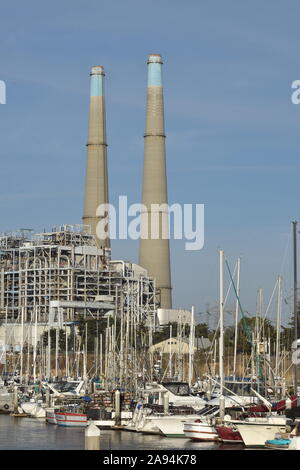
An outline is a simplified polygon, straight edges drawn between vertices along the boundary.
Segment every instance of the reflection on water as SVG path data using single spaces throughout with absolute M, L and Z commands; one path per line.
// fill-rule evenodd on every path
M 45 420 L 33 418 L 16 418 L 6 415 L 0 415 L 0 450 L 11 450 L 15 449 L 22 450 L 50 450 L 84 449 L 84 429 L 77 428 L 69 429 L 52 425 L 46 424 Z
M 42 419 L 30 418 L 15 418 L 8 415 L 0 415 L 0 450 L 84 450 L 84 429 L 80 428 L 74 428 L 70 429 L 54 425 L 48 424 Z M 221 446 L 217 443 L 194 442 L 184 438 L 167 438 L 151 435 L 144 435 L 136 433 L 123 431 L 119 431 L 101 430 L 101 449 L 106 450 L 138 450 L 167 449 L 216 450 Z M 225 446 L 221 447 L 225 450 Z

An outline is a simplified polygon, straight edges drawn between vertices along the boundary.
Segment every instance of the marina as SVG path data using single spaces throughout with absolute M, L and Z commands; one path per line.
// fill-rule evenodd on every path
M 48 425 L 43 421 L 32 418 L 14 418 L 10 416 L 0 416 L 0 450 L 84 450 L 84 430 L 80 428 L 67 429 L 63 427 L 57 428 L 54 426 Z M 166 450 L 170 449 L 203 450 L 215 450 L 220 446 L 215 443 L 194 443 L 186 439 L 167 439 L 163 437 L 152 436 L 126 432 L 103 430 L 101 433 L 101 450 L 144 450 L 157 448 Z
M 102 12 L 112 7 L 97 3 L 83 12 L 81 3 L 75 1 L 71 11 L 61 5 L 71 18 L 56 18 L 63 30 L 62 44 L 58 43 L 51 12 L 43 13 L 31 8 L 44 28 L 31 40 L 45 51 L 56 51 L 50 66 L 44 58 L 25 66 L 26 54 L 8 73 L 16 93 L 7 104 L 9 129 L 3 131 L 3 175 L 0 187 L 1 224 L 0 239 L 0 450 L 23 451 L 92 451 L 104 452 L 175 451 L 249 451 L 300 450 L 300 375 L 299 210 L 293 190 L 298 184 L 296 164 L 298 160 L 299 126 L 285 129 L 289 137 L 295 132 L 292 150 L 282 135 L 283 126 L 292 122 L 283 104 L 277 121 L 272 122 L 279 99 L 273 97 L 273 110 L 265 111 L 269 97 L 258 80 L 255 99 L 253 85 L 258 76 L 272 82 L 268 65 L 264 41 L 253 43 L 244 37 L 243 19 L 236 20 L 237 30 L 227 23 L 226 35 L 216 18 L 240 14 L 229 3 L 225 12 L 191 1 L 200 21 L 192 27 L 195 37 L 206 35 L 199 48 L 183 22 L 188 9 L 167 0 L 171 8 L 156 10 L 134 4 L 132 19 L 129 8 L 117 0 L 111 24 Z M 23 17 L 19 27 L 9 36 L 8 47 L 20 47 L 22 40 L 13 37 L 23 32 Z M 139 32 L 127 50 L 123 25 Z M 161 35 L 162 26 L 173 29 L 172 20 L 176 25 L 169 47 Z M 0 130 L 4 124 L 2 113 L 6 89 L 0 79 Z M 23 120 L 24 130 L 18 119 L 27 96 L 32 97 Z M 81 51 L 77 37 L 85 30 L 87 41 Z M 244 68 L 230 75 L 237 56 Z M 272 53 L 287 49 L 288 41 L 272 48 Z M 281 69 L 277 92 L 287 80 Z M 256 39 L 257 18 L 255 13 L 252 33 Z M 217 58 L 212 61 L 208 51 L 213 46 Z M 134 28 L 135 14 L 144 27 Z M 228 78 L 227 90 L 218 87 Z M 241 106 L 242 99 L 248 99 L 248 108 Z M 173 49 L 179 31 L 183 36 Z M 113 28 L 114 36 L 103 34 Z M 37 53 L 30 44 L 30 56 Z M 217 94 L 223 92 L 224 104 Z M 63 49 L 71 37 L 70 47 Z M 248 131 L 248 119 L 253 127 Z

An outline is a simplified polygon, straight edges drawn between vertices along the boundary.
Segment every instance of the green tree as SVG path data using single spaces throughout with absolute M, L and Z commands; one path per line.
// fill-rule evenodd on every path
M 65 349 L 65 330 L 61 329 L 59 329 L 59 333 L 58 344 L 59 350 L 61 351 Z M 53 350 L 56 348 L 56 332 L 57 330 L 53 328 L 54 329 L 50 329 L 50 349 Z M 48 345 L 48 331 L 45 331 L 42 336 L 43 347 L 47 347 Z

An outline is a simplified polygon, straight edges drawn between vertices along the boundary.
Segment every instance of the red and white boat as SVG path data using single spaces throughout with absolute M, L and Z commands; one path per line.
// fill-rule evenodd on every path
M 76 413 L 66 412 L 55 412 L 55 417 L 57 425 L 61 426 L 70 427 L 86 427 L 88 424 L 87 414 Z
M 243 440 L 238 430 L 229 425 L 216 425 L 216 430 L 220 439 L 224 443 L 229 444 L 243 444 Z
M 219 441 L 219 437 L 214 425 L 209 422 L 200 421 L 202 420 L 198 419 L 197 420 L 184 423 L 184 435 L 190 439 L 194 440 L 203 441 Z
M 185 436 L 193 440 L 206 441 L 220 441 L 219 437 L 215 427 L 215 419 L 219 412 L 219 407 L 215 406 L 216 407 L 206 407 L 198 413 L 199 417 L 198 419 L 186 421 L 183 425 L 183 431 Z

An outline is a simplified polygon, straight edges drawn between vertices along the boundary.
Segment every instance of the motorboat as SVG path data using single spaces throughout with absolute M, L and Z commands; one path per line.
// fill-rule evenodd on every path
M 44 385 L 47 387 L 52 391 L 54 397 L 82 396 L 84 395 L 84 387 L 85 381 L 83 380 L 70 380 L 50 383 L 52 382 L 48 382 Z
M 87 415 L 83 410 L 83 404 L 78 405 L 78 404 L 73 403 L 71 404 L 65 405 L 58 408 L 54 408 L 54 415 L 56 422 L 57 426 L 72 427 L 86 427 L 88 424 L 88 419 Z M 50 418 L 51 416 L 51 410 L 50 412 Z
M 207 402 L 198 396 L 192 395 L 188 383 L 177 381 L 147 384 L 145 388 L 140 390 L 141 398 L 137 404 L 132 419 L 124 429 L 130 431 L 152 434 L 164 435 L 170 437 L 184 437 L 183 426 L 186 421 L 198 418 L 198 412 L 204 408 Z M 167 409 L 164 408 L 167 401 Z
M 101 429 L 110 429 L 115 426 L 115 412 L 112 410 L 109 411 L 105 409 L 98 407 L 90 407 L 85 410 L 89 420 L 93 422 L 95 425 Z M 123 411 L 122 409 L 121 414 L 121 426 L 126 426 L 132 420 L 133 412 L 128 410 Z
M 28 401 L 25 401 L 21 402 L 18 408 L 19 413 L 24 413 L 36 418 L 45 418 L 46 416 L 46 406 L 43 402 L 43 401 L 36 398 L 32 398 Z
M 221 441 L 225 444 L 243 444 L 243 440 L 242 437 L 236 427 L 230 423 L 225 423 L 222 425 L 216 425 L 215 427 L 218 435 Z
M 196 419 L 185 422 L 183 428 L 185 437 L 186 437 L 192 440 L 203 441 L 219 441 L 220 439 L 216 429 L 216 418 L 219 413 L 219 406 L 212 407 L 208 406 L 205 410 L 202 411 Z
M 87 415 L 82 413 L 73 413 L 66 411 L 57 411 L 56 413 L 55 411 L 55 416 L 56 422 L 58 426 L 71 427 L 85 427 L 89 424 L 88 423 Z
M 262 417 L 252 417 L 254 416 L 247 417 L 242 421 L 237 420 L 231 422 L 235 424 L 235 425 L 243 440 L 245 447 L 264 447 L 267 440 L 272 440 L 276 433 L 285 433 L 287 425 L 291 422 L 286 416 L 273 415 Z
M 197 411 L 203 409 L 207 402 L 200 397 L 192 394 L 189 387 L 188 383 L 184 382 L 176 381 L 170 381 L 168 382 L 157 383 L 147 384 L 144 388 L 139 390 L 141 397 L 143 397 L 145 403 L 152 404 L 160 405 L 164 405 L 164 397 L 167 397 L 170 406 L 179 407 L 184 407 L 182 406 L 191 407 Z

